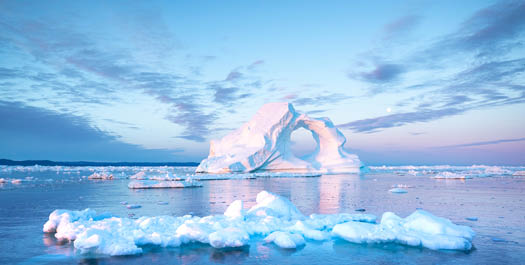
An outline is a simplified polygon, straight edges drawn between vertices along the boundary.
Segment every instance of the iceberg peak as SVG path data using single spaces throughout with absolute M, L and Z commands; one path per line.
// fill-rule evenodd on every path
M 359 173 L 362 165 L 357 155 L 347 153 L 343 147 L 346 142 L 345 136 L 337 129 L 329 118 L 312 118 L 305 114 L 297 112 L 291 103 L 284 102 L 279 103 L 269 103 L 262 106 L 249 122 L 220 139 L 210 141 L 210 150 L 208 158 L 204 159 L 197 168 L 196 172 L 216 173 L 270 171 L 299 172 L 342 173 Z M 302 159 L 295 156 L 291 151 L 291 143 L 290 139 L 292 132 L 301 128 L 309 130 L 317 144 L 316 148 L 313 152 Z

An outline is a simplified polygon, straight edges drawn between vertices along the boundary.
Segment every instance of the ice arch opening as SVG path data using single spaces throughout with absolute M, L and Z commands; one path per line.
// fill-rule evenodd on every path
M 297 157 L 301 159 L 305 159 L 307 155 L 313 154 L 318 145 L 317 141 L 314 138 L 312 132 L 302 127 L 296 129 L 291 133 L 290 142 L 290 149 L 292 154 Z
M 239 128 L 219 140 L 211 140 L 209 156 L 201 162 L 195 172 L 221 173 L 234 172 L 275 171 L 296 172 L 345 173 L 359 173 L 362 165 L 358 157 L 345 151 L 343 147 L 346 142 L 346 138 L 334 125 L 329 118 L 312 118 L 296 111 L 290 103 L 268 103 L 261 107 L 251 120 Z M 290 141 L 291 133 L 300 127 L 312 132 L 312 138 L 318 143 L 314 151 L 303 159 L 299 159 L 291 152 Z

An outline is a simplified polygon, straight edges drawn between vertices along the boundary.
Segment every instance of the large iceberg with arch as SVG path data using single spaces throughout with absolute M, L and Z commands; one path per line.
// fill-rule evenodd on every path
M 359 173 L 363 166 L 357 155 L 346 152 L 343 147 L 346 142 L 345 136 L 337 129 L 329 118 L 312 118 L 305 114 L 297 112 L 291 103 L 268 103 L 261 107 L 251 120 L 219 140 L 210 140 L 210 147 L 209 156 L 201 162 L 195 172 L 212 173 L 275 171 L 282 172 L 315 172 L 332 174 L 339 173 Z M 301 128 L 309 130 L 317 144 L 316 149 L 310 154 L 301 158 L 296 157 L 291 150 L 291 132 Z

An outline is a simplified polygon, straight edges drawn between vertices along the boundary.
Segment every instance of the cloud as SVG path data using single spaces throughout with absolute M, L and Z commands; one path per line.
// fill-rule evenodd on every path
M 404 57 L 389 58 L 396 50 L 386 43 L 387 50 L 376 49 L 371 51 L 359 65 L 363 67 L 372 64 L 375 69 L 349 74 L 350 78 L 361 80 L 371 84 L 368 88 L 369 96 L 385 93 L 409 92 L 415 95 L 394 104 L 407 109 L 412 107 L 413 111 L 345 123 L 343 127 L 356 131 L 370 133 L 379 130 L 417 122 L 425 122 L 461 114 L 471 110 L 513 104 L 519 104 L 524 102 L 525 58 L 522 54 L 525 34 L 525 3 L 521 1 L 500 1 L 476 12 L 449 34 L 443 35 L 435 41 L 423 42 L 425 46 L 416 47 Z M 385 33 L 402 33 L 412 28 L 419 22 L 419 18 L 407 16 L 385 25 Z M 409 78 L 401 80 L 401 76 L 421 76 L 421 72 L 423 77 L 419 83 L 413 81 L 419 79 Z M 383 63 L 393 61 L 397 63 Z M 395 81 L 395 85 L 390 85 Z
M 258 60 L 254 62 L 247 66 L 247 69 L 250 70 L 254 70 L 263 64 L 264 64 L 265 61 L 263 60 Z
M 392 114 L 375 118 L 365 119 L 337 125 L 339 128 L 350 129 L 356 132 L 370 133 L 375 132 L 379 129 L 398 127 L 406 124 L 418 122 L 425 122 L 459 114 L 464 112 L 465 110 L 454 108 L 444 108 L 446 109 L 430 110 L 424 110 L 411 112 Z
M 319 95 L 308 97 L 298 97 L 298 96 L 294 94 L 288 95 L 283 98 L 285 100 L 292 100 L 293 105 L 302 106 L 308 105 L 319 106 L 324 106 L 327 104 L 340 102 L 341 101 L 350 98 L 350 97 L 343 94 L 337 93 L 333 93 L 331 94 L 327 94 Z
M 0 67 L 0 79 L 7 79 L 24 78 L 25 76 L 25 75 L 22 70 L 14 69 L 10 68 Z
M 376 83 L 384 83 L 391 82 L 397 79 L 405 70 L 403 66 L 398 64 L 385 63 L 383 64 L 377 64 L 373 70 L 368 72 L 363 72 L 358 75 L 361 79 L 369 82 Z
M 237 98 L 236 94 L 239 90 L 239 88 L 235 87 L 224 87 L 220 85 L 216 84 L 210 86 L 210 90 L 211 89 L 215 91 L 214 96 L 214 101 L 221 104 L 226 105 L 232 105 L 232 104 Z
M 234 70 L 230 72 L 226 78 L 225 81 L 234 81 L 239 79 L 243 77 L 243 74 L 240 72 L 236 70 Z
M 525 27 L 525 2 L 521 1 L 500 1 L 486 8 L 480 10 L 462 24 L 462 26 L 455 35 L 456 38 L 451 41 L 457 45 L 458 48 L 465 49 L 479 49 L 483 52 L 490 52 L 487 50 L 494 50 L 505 41 L 512 40 L 516 37 L 522 34 Z
M 90 121 L 85 117 L 64 113 L 60 113 L 37 107 L 28 106 L 18 102 L 10 102 L 0 101 L 0 138 L 4 139 L 0 143 L 0 157 L 16 159 L 48 159 L 68 161 L 77 160 L 108 161 L 170 161 L 176 150 L 145 149 L 137 145 L 129 144 L 119 141 L 118 137 L 90 125 Z
M 421 21 L 421 17 L 420 16 L 412 15 L 408 15 L 401 17 L 385 25 L 383 29 L 384 33 L 384 39 L 391 39 L 400 35 L 402 35 L 410 31 L 416 27 L 420 22 Z
M 171 105 L 170 112 L 166 117 L 166 119 L 178 125 L 185 127 L 184 132 L 180 135 L 175 137 L 200 142 L 204 142 L 210 131 L 209 127 L 215 119 L 215 114 L 206 114 L 203 110 L 204 105 L 195 103 L 199 101 L 192 95 L 176 95 L 176 92 L 168 89 L 163 90 L 150 90 L 147 92 L 161 102 Z
M 415 53 L 414 59 L 424 63 L 436 63 L 436 61 L 446 60 L 452 54 L 460 52 L 474 55 L 477 59 L 498 57 L 510 53 L 514 48 L 523 47 L 523 41 L 519 39 L 523 37 L 525 28 L 525 1 L 510 1 L 499 1 L 494 4 L 479 10 L 461 24 L 455 32 L 444 36 L 427 48 L 419 52 Z
M 442 146 L 434 147 L 437 148 L 453 148 L 470 147 L 477 146 L 490 145 L 503 143 L 507 143 L 516 142 L 525 141 L 525 137 L 521 138 L 509 139 L 503 139 L 488 141 L 476 142 L 464 144 L 454 145 Z

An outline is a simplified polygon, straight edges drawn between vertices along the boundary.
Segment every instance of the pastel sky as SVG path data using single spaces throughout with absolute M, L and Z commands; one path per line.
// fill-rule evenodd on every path
M 199 161 L 207 156 L 209 140 L 221 137 L 250 119 L 260 106 L 267 102 L 287 101 L 293 103 L 295 108 L 314 117 L 328 116 L 347 137 L 346 148 L 360 156 L 364 163 L 372 165 L 423 164 L 482 164 L 525 165 L 525 1 L 433 1 L 413 0 L 409 1 L 0 1 L 0 158 L 17 159 L 47 159 L 65 161 Z M 293 134 L 295 152 L 304 153 L 312 149 L 313 138 L 305 132 Z

